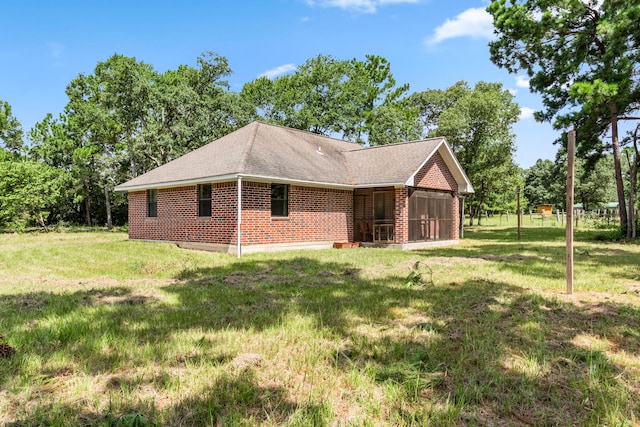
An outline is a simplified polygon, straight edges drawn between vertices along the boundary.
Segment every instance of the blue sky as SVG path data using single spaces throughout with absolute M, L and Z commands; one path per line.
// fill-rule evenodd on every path
M 473 85 L 479 81 L 499 81 L 512 92 L 523 111 L 521 120 L 515 127 L 517 149 L 516 162 L 526 169 L 539 158 L 553 159 L 558 148 L 552 144 L 558 135 L 549 125 L 536 123 L 531 116 L 532 111 L 541 107 L 540 96 L 529 93 L 526 76 L 511 75 L 490 63 L 487 44 L 492 35 L 491 18 L 484 11 L 487 1 L 479 0 L 243 0 L 122 1 L 66 1 L 4 0 L 2 8 L 3 37 L 0 41 L 0 98 L 12 104 L 14 114 L 27 130 L 48 113 L 59 114 L 66 103 L 65 86 L 80 73 L 91 73 L 97 62 L 105 60 L 115 53 L 134 57 L 152 65 L 158 72 L 176 68 L 181 64 L 196 65 L 196 59 L 202 52 L 212 51 L 227 58 L 234 74 L 228 79 L 234 91 L 262 74 L 277 75 L 319 54 L 328 54 L 340 59 L 363 58 L 367 54 L 381 55 L 390 61 L 394 76 L 399 84 L 409 83 L 412 91 L 447 88 L 461 79 Z

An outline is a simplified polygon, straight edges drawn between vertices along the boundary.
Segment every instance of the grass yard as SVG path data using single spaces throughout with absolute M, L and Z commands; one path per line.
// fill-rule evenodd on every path
M 0 425 L 111 425 L 115 426 L 180 425 L 383 425 L 638 425 L 640 421 L 640 244 L 597 242 L 597 231 L 579 228 L 576 235 L 574 295 L 565 295 L 564 230 L 561 226 L 526 226 L 518 243 L 514 225 L 491 226 L 467 230 L 461 245 L 410 252 L 374 249 L 332 250 L 248 255 L 239 260 L 229 255 L 182 250 L 171 245 L 128 241 L 125 234 L 101 232 L 0 235 L 0 341 L 17 352 L 0 360 Z

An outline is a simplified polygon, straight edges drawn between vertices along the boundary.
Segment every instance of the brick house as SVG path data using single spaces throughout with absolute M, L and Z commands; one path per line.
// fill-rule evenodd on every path
M 383 246 L 411 249 L 436 244 L 449 244 L 458 242 L 460 222 L 459 196 L 473 191 L 472 186 L 443 137 L 375 147 L 368 147 L 311 133 L 259 122 L 255 122 L 118 186 L 115 190 L 128 192 L 129 208 L 129 235 L 130 239 L 177 242 L 180 246 L 241 253 L 269 250 L 314 247 L 330 247 L 334 242 L 359 241 L 364 245 Z

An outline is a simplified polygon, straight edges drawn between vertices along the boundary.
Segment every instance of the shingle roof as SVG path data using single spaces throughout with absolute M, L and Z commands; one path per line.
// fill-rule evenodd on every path
M 350 168 L 356 185 L 366 185 L 404 183 L 416 172 L 424 161 L 433 154 L 433 153 L 444 140 L 443 138 L 433 138 L 426 140 L 364 148 L 343 153 Z
M 235 179 L 239 176 L 276 181 L 287 181 L 343 187 L 382 184 L 403 184 L 415 174 L 420 167 L 436 150 L 448 147 L 442 137 L 419 141 L 366 148 L 356 144 L 307 132 L 259 122 L 254 122 L 168 163 L 115 187 L 120 191 L 126 191 L 183 185 L 201 182 L 211 182 Z M 460 168 L 457 175 L 470 187 L 468 180 Z M 454 166 L 460 167 L 454 157 Z

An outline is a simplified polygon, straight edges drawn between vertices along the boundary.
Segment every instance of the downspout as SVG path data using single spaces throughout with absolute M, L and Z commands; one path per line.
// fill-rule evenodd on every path
M 237 198 L 238 196 L 237 203 L 237 257 L 241 258 L 242 253 L 241 244 L 241 234 L 242 212 L 242 177 L 238 175 L 237 182 Z
M 465 196 L 463 195 L 459 195 L 460 205 L 460 210 L 459 215 L 460 219 L 459 224 L 459 239 L 465 238 L 464 237 L 464 222 L 465 218 L 464 213 L 464 206 Z

